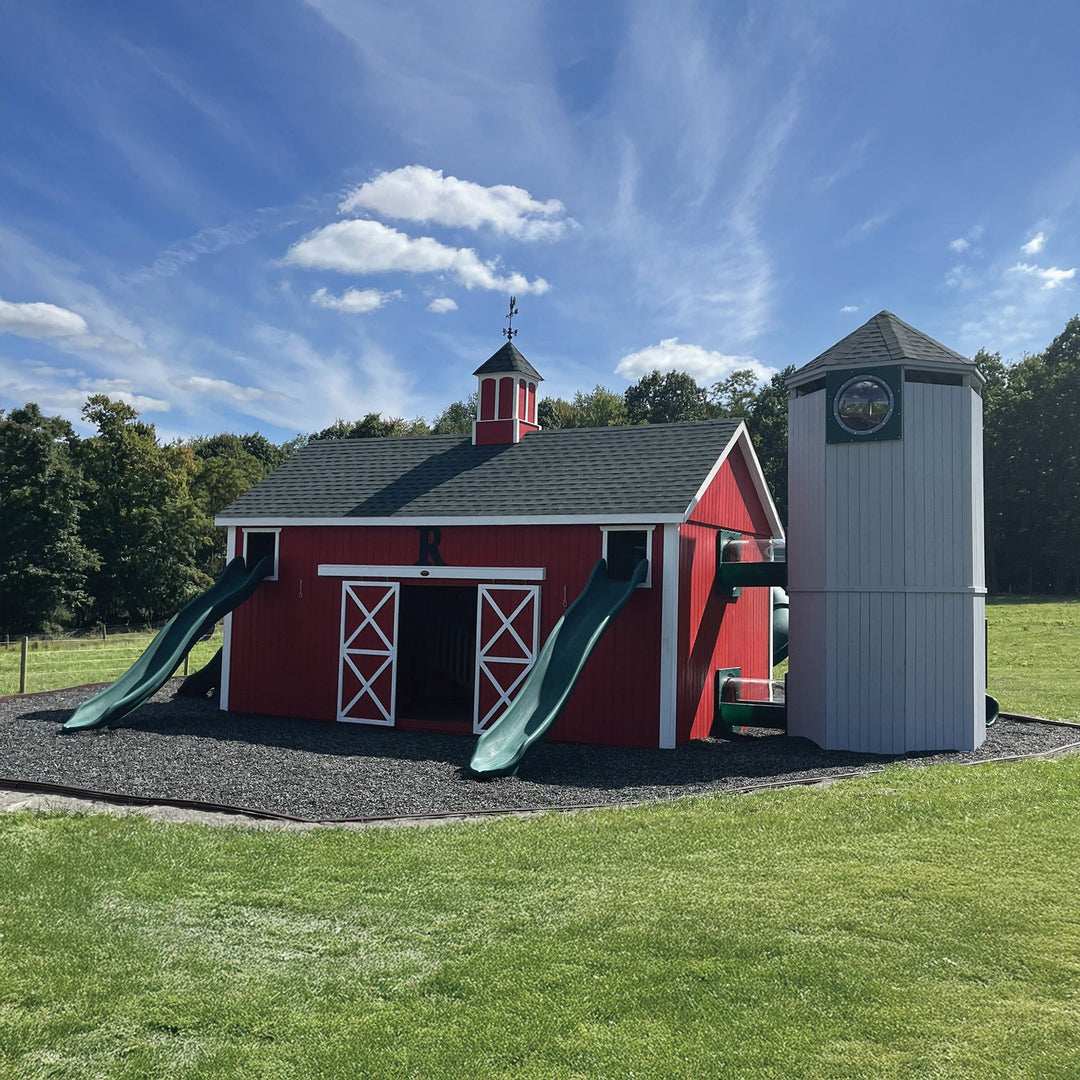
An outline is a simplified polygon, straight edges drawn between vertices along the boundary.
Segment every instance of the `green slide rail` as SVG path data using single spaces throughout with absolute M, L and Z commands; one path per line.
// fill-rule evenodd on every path
M 528 750 L 541 739 L 562 711 L 594 647 L 637 587 L 648 576 L 648 560 L 640 560 L 629 581 L 609 578 L 605 559 L 601 559 L 594 568 L 584 589 L 554 626 L 533 668 L 510 706 L 495 723 L 480 736 L 469 766 L 470 772 L 477 777 L 493 777 L 513 774 Z
M 185 605 L 158 633 L 140 657 L 119 679 L 79 706 L 63 726 L 66 731 L 115 724 L 148 700 L 174 672 L 200 636 L 223 616 L 243 603 L 273 570 L 274 558 L 267 555 L 249 572 L 242 557 L 232 560 L 211 588 Z

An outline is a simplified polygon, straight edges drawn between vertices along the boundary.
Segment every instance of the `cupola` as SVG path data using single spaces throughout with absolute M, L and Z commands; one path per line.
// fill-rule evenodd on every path
M 478 379 L 477 412 L 473 428 L 473 444 L 480 445 L 515 444 L 526 434 L 540 430 L 537 421 L 537 385 L 543 379 L 509 339 L 505 344 L 473 373 Z

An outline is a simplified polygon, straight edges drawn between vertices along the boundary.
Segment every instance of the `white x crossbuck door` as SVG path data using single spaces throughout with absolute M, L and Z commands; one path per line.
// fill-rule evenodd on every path
M 347 581 L 342 584 L 338 711 L 337 720 L 374 724 L 394 725 L 395 703 L 399 583 Z
M 539 629 L 540 587 L 530 585 L 479 585 L 477 602 L 477 658 L 474 732 L 479 733 L 490 727 L 509 705 L 531 669 L 536 659 Z

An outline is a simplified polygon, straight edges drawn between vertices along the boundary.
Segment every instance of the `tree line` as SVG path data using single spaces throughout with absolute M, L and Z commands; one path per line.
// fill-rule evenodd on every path
M 224 566 L 225 532 L 213 525 L 214 516 L 304 444 L 321 439 L 398 437 L 434 434 L 469 434 L 475 413 L 475 397 L 452 403 L 432 421 L 383 416 L 376 411 L 276 445 L 260 433 L 200 436 L 162 445 L 154 429 L 130 406 L 101 394 L 88 398 L 81 415 L 96 431 L 84 439 L 64 418 L 44 415 L 33 402 L 0 415 L 0 632 L 7 634 L 48 632 L 100 622 L 154 622 L 167 616 L 211 582 Z M 991 592 L 1076 594 L 1080 587 L 1080 316 L 1075 316 L 1045 351 L 1007 364 L 998 353 L 979 352 L 974 359 L 988 380 L 983 390 L 988 584 Z M 787 511 L 787 379 L 795 369 L 789 366 L 761 386 L 748 369 L 706 387 L 684 372 L 651 372 L 620 394 L 600 386 L 567 399 L 547 396 L 538 403 L 538 421 L 546 429 L 744 417 L 783 521 Z

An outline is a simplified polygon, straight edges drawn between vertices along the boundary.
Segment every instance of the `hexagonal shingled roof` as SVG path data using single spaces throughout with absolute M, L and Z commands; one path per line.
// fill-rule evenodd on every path
M 789 381 L 789 385 L 797 385 L 824 373 L 829 368 L 850 368 L 907 363 L 955 369 L 959 365 L 969 369 L 975 366 L 973 361 L 937 341 L 899 318 L 891 312 L 883 310 L 836 344 L 827 349 L 796 372 Z

